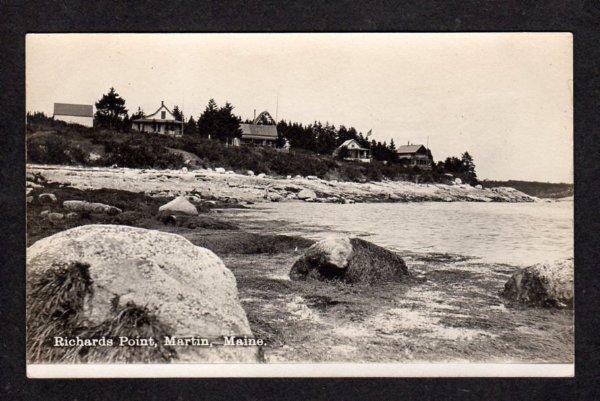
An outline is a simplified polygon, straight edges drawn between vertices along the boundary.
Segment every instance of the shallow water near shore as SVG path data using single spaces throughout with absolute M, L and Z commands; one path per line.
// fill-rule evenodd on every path
M 485 263 L 502 263 L 521 266 L 573 256 L 573 201 L 566 202 L 505 203 L 437 202 L 391 203 L 327 204 L 298 202 L 292 203 L 267 203 L 255 205 L 250 209 L 223 211 L 248 231 L 262 231 L 266 222 L 278 234 L 302 235 L 316 239 L 335 233 L 344 233 L 365 238 L 377 244 L 399 252 L 434 253 L 447 253 L 476 258 Z

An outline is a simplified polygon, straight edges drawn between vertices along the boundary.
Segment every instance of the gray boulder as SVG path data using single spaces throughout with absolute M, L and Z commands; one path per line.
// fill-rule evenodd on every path
M 294 263 L 290 272 L 290 279 L 295 280 L 315 279 L 322 280 L 339 280 L 351 283 L 366 283 L 373 284 L 394 281 L 403 281 L 408 275 L 408 269 L 400 256 L 388 250 L 358 238 L 338 237 L 332 237 L 320 241 L 310 247 L 301 258 Z
M 505 285 L 504 289 L 501 294 L 508 300 L 532 306 L 538 306 L 564 308 L 572 308 L 573 304 L 574 284 L 573 286 L 574 272 L 574 268 L 573 259 L 566 259 L 548 263 L 542 263 L 531 266 L 521 270 L 512 275 Z
M 302 189 L 299 193 L 298 191 L 297 197 L 298 199 L 305 200 L 310 198 L 314 199 L 318 197 L 317 196 L 316 194 L 313 190 L 307 189 Z
M 54 212 L 52 213 L 48 213 L 46 217 L 52 223 L 57 223 L 63 220 L 64 219 L 64 215 L 62 213 L 58 213 Z
M 159 207 L 159 212 L 162 214 L 175 214 L 194 215 L 198 214 L 197 208 L 187 199 L 183 196 L 178 196 L 173 200 Z
M 63 208 L 69 211 L 76 212 L 101 213 L 110 215 L 114 215 L 118 214 L 122 212 L 122 210 L 116 207 L 100 203 L 96 203 L 84 201 L 76 200 L 69 200 L 63 202 Z
M 38 362 L 118 362 L 122 363 L 177 362 L 185 363 L 236 362 L 260 362 L 258 347 L 220 346 L 171 346 L 164 344 L 164 337 L 198 337 L 223 342 L 223 336 L 253 337 L 248 320 L 239 301 L 235 278 L 218 256 L 209 250 L 194 245 L 182 236 L 158 231 L 117 225 L 86 225 L 63 231 L 35 242 L 27 251 L 27 360 Z M 76 347 L 54 347 L 45 340 L 50 336 L 75 336 L 83 337 L 152 337 L 158 342 L 158 347 L 91 347 L 82 352 Z
M 43 193 L 38 196 L 38 201 L 43 204 L 55 203 L 57 200 L 57 196 L 51 193 Z
M 77 212 L 70 212 L 65 215 L 65 217 L 66 219 L 71 221 L 79 219 L 80 216 L 79 215 Z

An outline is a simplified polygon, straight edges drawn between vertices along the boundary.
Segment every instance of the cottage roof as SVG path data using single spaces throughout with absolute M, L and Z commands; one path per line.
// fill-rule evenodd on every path
M 179 124 L 183 124 L 183 122 L 172 119 L 155 119 L 144 117 L 146 118 L 141 118 L 133 120 L 132 121 L 132 122 L 141 123 L 164 123 Z
M 161 106 L 153 113 L 147 116 L 137 119 L 131 121 L 136 122 L 180 122 L 176 120 L 172 112 L 165 106 L 163 101 L 161 101 Z M 156 118 L 152 118 L 152 117 L 157 115 L 161 110 L 165 110 L 171 118 L 161 119 Z
M 338 150 L 342 148 L 354 149 L 361 150 L 368 150 L 368 149 L 361 147 L 359 143 L 354 139 L 349 139 L 345 141 L 337 148 Z
M 93 105 L 77 104 L 54 103 L 54 115 L 60 115 L 82 117 L 93 117 Z
M 407 153 L 411 154 L 413 153 L 417 153 L 421 148 L 425 148 L 424 145 L 402 145 L 397 148 L 397 153 L 401 153 L 402 154 Z
M 276 140 L 278 136 L 277 131 L 277 127 L 274 125 L 264 125 L 241 123 L 240 127 L 242 131 L 242 139 L 259 139 Z

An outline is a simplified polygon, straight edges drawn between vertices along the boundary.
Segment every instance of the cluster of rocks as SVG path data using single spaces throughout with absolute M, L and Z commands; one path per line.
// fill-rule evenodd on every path
M 82 215 L 94 213 L 97 214 L 116 215 L 122 213 L 122 210 L 113 206 L 101 203 L 97 203 L 78 200 L 67 200 L 62 202 L 62 209 L 68 213 L 54 212 L 51 210 L 53 206 L 58 204 L 58 199 L 56 195 L 52 193 L 42 193 L 37 196 L 37 202 L 42 205 L 46 205 L 50 208 L 40 212 L 40 217 L 47 219 L 52 223 L 55 224 L 65 220 L 71 221 L 79 219 Z M 33 195 L 30 204 L 34 199 Z
M 358 238 L 339 236 L 324 239 L 314 244 L 295 262 L 290 271 L 290 279 L 295 280 L 336 280 L 352 283 L 365 283 L 370 285 L 393 281 L 404 281 L 410 274 L 403 259 L 393 252 Z M 574 290 L 574 269 L 573 258 L 549 263 L 541 263 L 520 270 L 511 276 L 500 295 L 511 302 L 528 306 L 540 307 L 573 308 Z

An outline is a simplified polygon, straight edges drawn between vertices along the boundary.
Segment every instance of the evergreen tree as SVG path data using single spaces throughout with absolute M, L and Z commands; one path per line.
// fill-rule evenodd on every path
M 228 102 L 222 107 L 219 109 L 214 99 L 210 99 L 207 106 L 201 116 L 199 117 L 197 125 L 199 134 L 203 137 L 229 142 L 236 137 L 241 137 L 240 123 L 241 119 L 233 114 L 233 106 Z
M 210 99 L 204 111 L 198 119 L 197 126 L 198 132 L 201 137 L 208 138 L 216 138 L 216 121 L 217 117 L 218 109 L 217 105 L 214 99 Z
M 217 114 L 218 117 L 217 122 L 217 138 L 223 141 L 227 142 L 231 142 L 235 137 L 240 138 L 242 133 L 240 126 L 241 118 L 233 114 L 234 107 L 228 102 L 224 106 L 220 108 Z
M 476 185 L 478 183 L 477 176 L 475 170 L 475 164 L 470 154 L 466 151 L 462 154 L 461 160 L 462 170 L 464 174 L 465 181 L 472 185 Z
M 176 121 L 183 121 L 183 114 L 182 112 L 176 104 L 173 109 L 172 113 Z
M 132 114 L 130 119 L 133 120 L 143 118 L 145 117 L 145 114 L 141 108 L 142 107 L 138 107 L 138 110 L 134 113 Z
M 198 131 L 196 122 L 192 116 L 185 125 L 183 134 L 189 136 L 194 136 L 198 135 Z
M 95 118 L 95 124 L 97 127 L 113 129 L 118 129 L 122 128 L 122 120 L 127 114 L 127 110 L 125 106 L 125 100 L 117 93 L 113 87 L 111 87 L 108 93 L 103 95 L 99 101 L 95 103 L 96 109 Z

